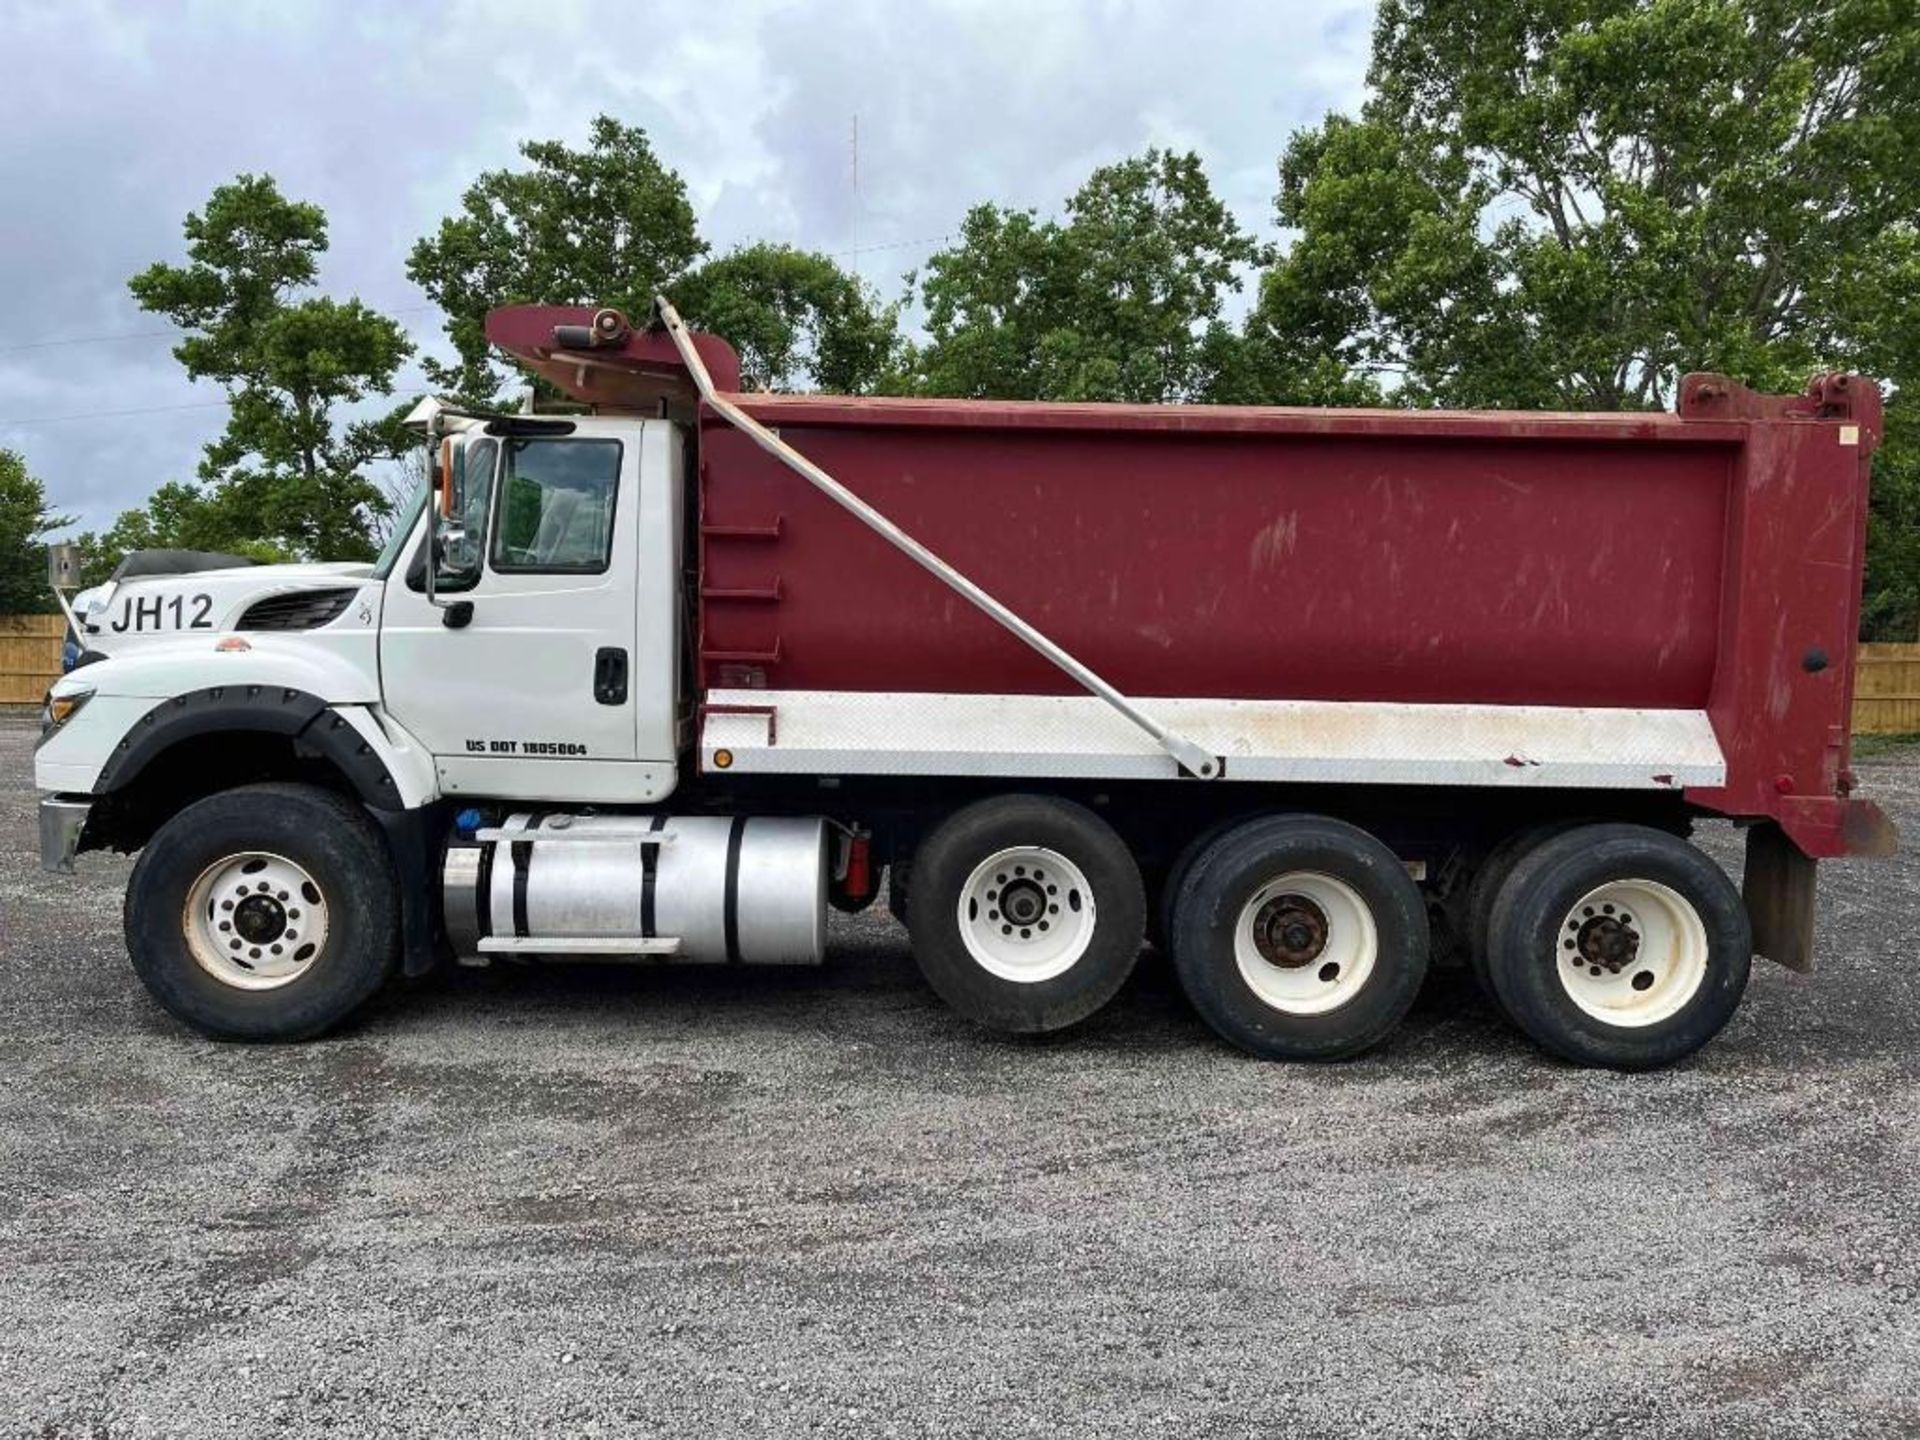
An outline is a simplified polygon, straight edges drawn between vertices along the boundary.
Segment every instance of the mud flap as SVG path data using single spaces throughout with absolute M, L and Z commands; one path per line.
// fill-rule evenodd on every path
M 1748 829 L 1742 894 L 1750 917 L 1755 952 L 1794 971 L 1807 972 L 1813 969 L 1813 947 L 1816 912 L 1817 862 L 1795 845 L 1776 822 L 1761 822 Z
M 439 893 L 438 874 L 442 837 L 448 834 L 447 801 L 413 809 L 388 810 L 366 805 L 366 813 L 380 826 L 394 864 L 401 909 L 402 973 L 411 979 L 429 972 L 446 951 L 437 903 Z

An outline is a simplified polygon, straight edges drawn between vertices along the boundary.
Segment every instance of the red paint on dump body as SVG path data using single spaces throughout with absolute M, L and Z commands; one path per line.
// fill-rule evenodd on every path
M 795 401 L 754 400 L 746 408 L 888 516 L 1127 693 L 1140 695 L 1704 707 L 1714 671 L 1733 444 L 1509 439 L 1468 433 L 1434 439 L 1365 432 L 948 428 L 881 409 L 815 412 Z M 708 600 L 703 608 L 707 648 L 732 652 L 781 650 L 766 679 L 775 688 L 1073 693 L 1074 683 L 726 427 L 704 429 L 703 520 L 722 526 L 782 523 L 779 541 L 707 539 L 702 582 L 714 591 L 782 593 L 778 605 Z
M 1404 412 L 1116 406 L 736 395 L 738 405 L 1128 694 L 1706 709 L 1728 761 L 1727 785 L 1687 798 L 1728 815 L 1777 819 L 1808 853 L 1827 856 L 1873 846 L 1878 812 L 1843 797 L 1866 518 L 1867 461 L 1881 434 L 1880 394 L 1869 380 L 1823 376 L 1801 397 L 1760 396 L 1718 376 L 1688 376 L 1677 415 Z M 700 675 L 704 687 L 1070 694 L 1070 681 L 713 414 L 700 411 Z M 585 324 L 593 312 L 525 309 L 488 334 L 566 389 L 603 403 L 618 386 L 551 343 L 554 323 Z M 653 336 L 634 335 L 632 365 L 646 371 L 615 403 L 674 382 Z M 702 337 L 702 355 L 718 377 L 737 370 Z

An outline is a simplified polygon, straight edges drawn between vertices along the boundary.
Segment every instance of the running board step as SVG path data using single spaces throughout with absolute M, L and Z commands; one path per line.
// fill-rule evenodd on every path
M 664 956 L 677 954 L 682 947 L 679 937 L 520 937 L 495 935 L 481 938 L 477 947 L 482 954 L 543 954 L 585 956 L 609 955 Z

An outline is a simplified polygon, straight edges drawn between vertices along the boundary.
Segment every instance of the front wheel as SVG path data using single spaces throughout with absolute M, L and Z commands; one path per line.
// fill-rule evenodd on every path
M 1717 864 L 1693 846 L 1665 832 L 1627 823 L 1581 826 L 1541 845 L 1516 864 L 1495 899 L 1489 924 L 1488 974 L 1508 1015 L 1542 1047 L 1579 1064 L 1631 1070 L 1654 1068 L 1688 1056 L 1716 1035 L 1734 1014 L 1749 978 L 1752 949 L 1750 922 L 1739 893 Z
M 307 1039 L 335 1025 L 364 1003 L 392 975 L 397 955 L 397 891 L 385 844 L 362 810 L 331 792 L 312 786 L 276 783 L 248 786 L 218 794 L 188 807 L 162 826 L 145 847 L 130 879 L 125 908 L 126 939 L 134 968 L 155 999 L 175 1017 L 211 1037 L 250 1040 Z
M 1262 1059 L 1334 1060 L 1357 1054 L 1387 1037 L 1416 999 L 1428 965 L 1429 933 L 1423 897 L 1398 858 L 1378 840 L 1345 822 L 1314 816 L 1276 816 L 1249 822 L 1221 837 L 1196 860 L 1184 879 L 1173 910 L 1173 961 L 1183 987 L 1199 1014 L 1224 1038 Z

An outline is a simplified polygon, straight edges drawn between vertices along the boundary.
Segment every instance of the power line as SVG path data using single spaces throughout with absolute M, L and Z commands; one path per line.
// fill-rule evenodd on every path
M 177 328 L 172 329 L 60 338 L 0 346 L 0 355 L 45 349 L 113 342 L 122 342 L 158 339 L 181 338 L 188 333 Z M 437 305 L 429 303 L 395 308 L 367 307 L 385 315 L 403 315 L 438 309 Z
M 227 400 L 220 400 L 162 406 L 106 411 L 80 412 L 67 415 L 0 419 L 0 426 L 29 426 L 83 420 L 148 415 L 188 410 L 227 407 L 231 402 Z
M 0 346 L 0 355 L 5 355 L 76 346 L 183 338 L 188 332 L 175 328 L 55 338 Z M 832 258 L 850 257 L 945 242 L 951 239 L 951 233 L 941 234 L 821 252 Z M 417 314 L 442 308 L 436 304 L 425 303 L 399 307 L 368 306 L 378 313 L 391 316 Z
M 227 408 L 233 403 L 230 399 L 193 402 L 161 406 L 100 411 L 78 412 L 65 415 L 0 419 L 0 427 L 22 427 L 98 419 L 134 417 L 212 408 Z M 425 390 L 396 390 L 388 393 L 388 397 L 398 400 L 417 399 L 432 392 Z
M 180 338 L 187 333 L 175 327 L 171 329 L 58 338 L 0 346 L 0 355 L 4 355 L 85 345 Z M 83 420 L 130 417 L 225 406 L 231 402 L 224 400 L 107 411 L 76 412 L 68 415 L 0 419 L 0 425 L 17 427 L 64 423 Z M 948 233 L 912 238 L 823 252 L 831 258 L 851 257 L 947 242 L 953 237 Z M 408 315 L 439 309 L 439 305 L 428 303 L 399 307 L 369 307 L 387 315 Z
M 88 344 L 112 341 L 130 341 L 178 337 L 182 332 L 175 329 L 141 332 L 134 332 L 82 338 L 47 340 L 4 346 L 0 346 L 0 354 L 14 353 L 81 344 Z
M 834 258 L 861 254 L 900 249 L 943 242 L 951 239 L 951 233 L 856 247 L 843 250 L 823 252 Z

